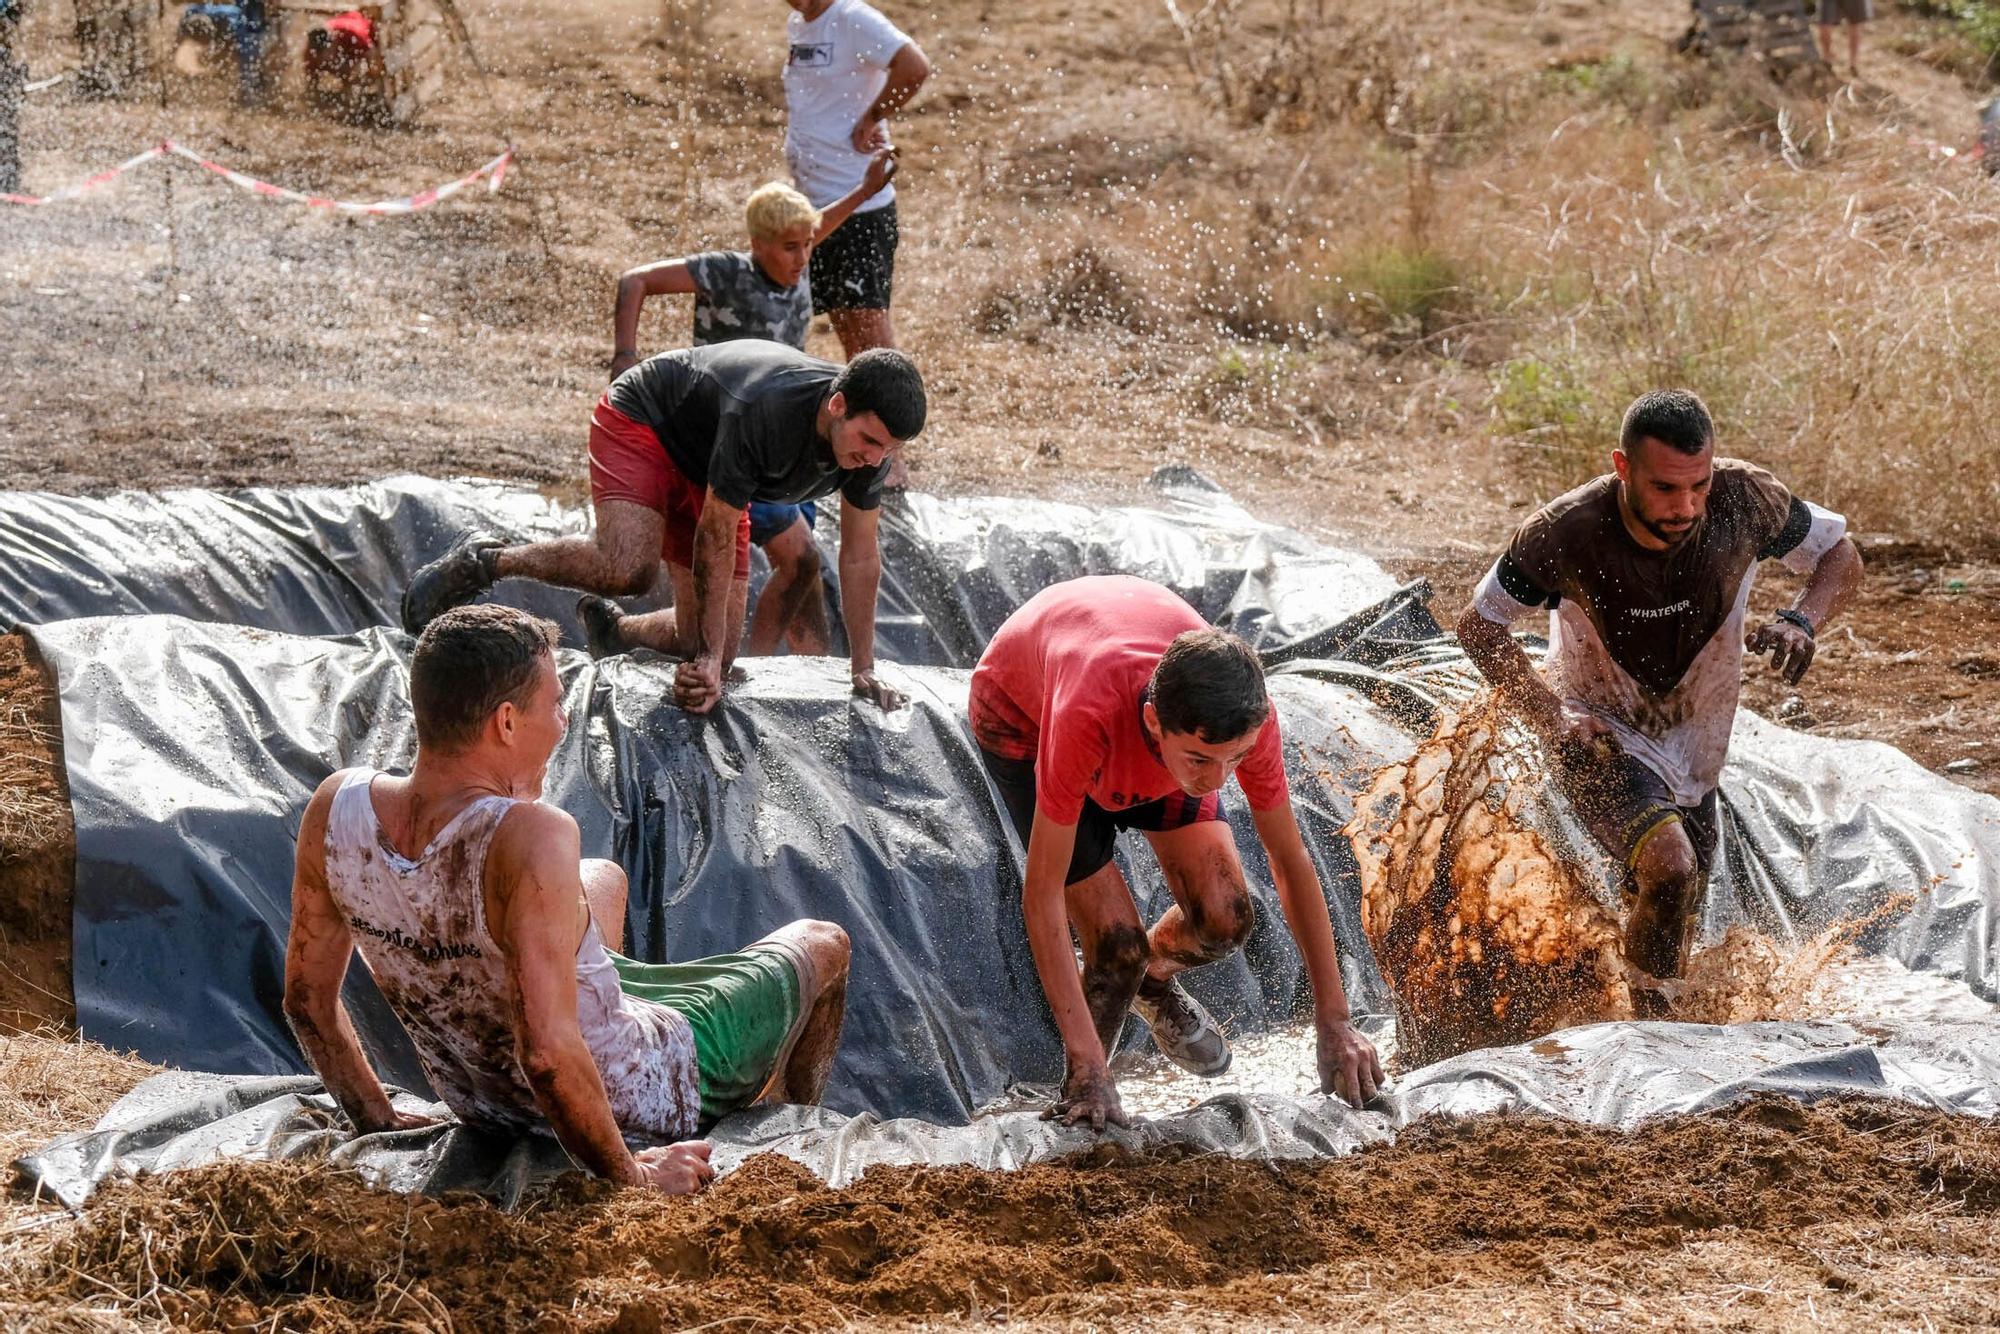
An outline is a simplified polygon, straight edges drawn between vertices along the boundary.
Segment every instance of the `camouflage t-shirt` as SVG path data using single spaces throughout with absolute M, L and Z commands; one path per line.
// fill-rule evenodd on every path
M 787 289 L 770 280 L 747 252 L 720 251 L 697 254 L 685 262 L 696 289 L 692 345 L 704 346 L 740 339 L 764 339 L 803 350 L 812 313 L 809 277 L 802 275 L 798 283 Z

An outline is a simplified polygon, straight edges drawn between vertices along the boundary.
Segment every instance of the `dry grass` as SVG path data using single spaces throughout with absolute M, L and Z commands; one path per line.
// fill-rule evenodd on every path
M 1219 0 L 1171 9 L 1189 70 L 1214 112 L 1265 131 L 1255 168 L 1169 192 L 1155 166 L 1136 187 L 1082 193 L 1076 211 L 1024 231 L 1030 279 L 989 287 L 967 321 L 983 334 L 1042 340 L 1053 325 L 1140 332 L 1179 351 L 1161 386 L 1211 416 L 1300 435 L 1389 430 L 1411 446 L 1485 433 L 1502 444 L 1516 479 L 1542 493 L 1601 471 L 1625 403 L 1648 387 L 1684 383 L 1710 401 L 1730 450 L 1772 465 L 1805 493 L 1847 511 L 1859 527 L 1979 550 L 1991 545 L 1990 517 L 2000 506 L 2000 307 L 1994 304 L 2000 190 L 1966 164 L 1934 153 L 1939 138 L 1970 145 L 1974 99 L 1916 108 L 1888 90 L 1772 78 L 1759 67 L 1678 57 L 1661 40 L 1521 21 L 1510 49 L 1485 8 L 1394 0 L 1358 9 L 1297 0 Z
M 46 846 L 65 830 L 70 816 L 53 778 L 54 766 L 46 756 L 52 754 L 58 741 L 38 719 L 39 709 L 31 703 L 11 699 L 0 706 L 0 862 L 27 855 Z

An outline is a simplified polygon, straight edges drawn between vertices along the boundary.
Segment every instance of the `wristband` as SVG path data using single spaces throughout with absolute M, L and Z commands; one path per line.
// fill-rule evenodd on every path
M 1804 613 L 1798 610 L 1788 608 L 1776 612 L 1774 618 L 1788 622 L 1804 630 L 1810 638 L 1816 638 L 1816 627 L 1810 618 Z

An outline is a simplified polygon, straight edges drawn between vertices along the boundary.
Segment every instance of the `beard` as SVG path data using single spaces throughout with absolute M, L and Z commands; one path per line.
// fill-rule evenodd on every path
M 1699 525 L 1699 519 L 1689 521 L 1679 526 L 1671 526 L 1665 521 L 1656 520 L 1635 511 L 1634 516 L 1643 528 L 1657 539 L 1670 546 L 1677 546 L 1686 540 Z

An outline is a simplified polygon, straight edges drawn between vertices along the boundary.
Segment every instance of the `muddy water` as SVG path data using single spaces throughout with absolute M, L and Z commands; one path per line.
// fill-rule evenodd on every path
M 1740 927 L 1693 956 L 1687 981 L 1675 989 L 1671 1019 L 1687 1022 L 1741 1023 L 1762 1020 L 1830 1019 L 1865 1027 L 1878 1024 L 1904 1028 L 1929 1024 L 2000 1021 L 2000 1011 L 1956 980 L 1910 970 L 1895 960 L 1854 954 L 1849 946 L 1817 940 L 1789 948 Z M 1180 1112 L 1220 1093 L 1272 1094 L 1304 1099 L 1316 1093 L 1313 1032 L 1308 1024 L 1237 1037 L 1231 1068 L 1220 1078 L 1207 1081 L 1178 1070 L 1150 1050 L 1121 1057 L 1120 1094 L 1128 1114 L 1151 1117 Z M 1385 1035 L 1377 1043 L 1392 1070 L 1408 1068 L 1398 1056 L 1393 1038 Z

